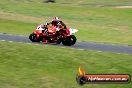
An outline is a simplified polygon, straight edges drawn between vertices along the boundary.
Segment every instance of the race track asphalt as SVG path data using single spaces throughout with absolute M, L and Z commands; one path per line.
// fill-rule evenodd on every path
M 71 46 L 68 47 L 81 49 L 84 50 L 82 49 L 87 50 L 93 50 L 102 51 L 106 51 L 116 53 L 121 53 L 132 54 L 132 46 L 118 45 L 105 44 L 101 44 L 89 42 L 83 42 L 77 41 L 75 45 Z M 0 40 L 11 41 L 17 42 L 32 43 L 28 38 L 27 36 L 14 35 L 4 34 L 0 33 Z M 61 47 L 64 45 L 61 45 L 63 44 L 59 45 Z

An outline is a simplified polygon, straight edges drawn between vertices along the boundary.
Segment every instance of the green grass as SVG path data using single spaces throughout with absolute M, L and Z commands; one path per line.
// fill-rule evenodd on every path
M 17 34 L 29 35 L 35 28 L 39 23 L 44 22 L 48 20 L 49 21 L 54 16 L 58 16 L 70 27 L 74 28 L 78 28 L 79 32 L 76 34 L 78 39 L 82 41 L 89 41 L 103 43 L 110 43 L 121 44 L 132 45 L 132 21 L 131 23 L 132 17 L 132 10 L 130 9 L 119 9 L 111 7 L 103 7 L 83 6 L 79 6 L 71 4 L 61 5 L 62 4 L 58 4 L 66 1 L 62 0 L 58 0 L 58 3 L 55 4 L 46 4 L 41 2 L 43 1 L 39 2 L 35 0 L 29 0 L 31 1 L 25 0 L 20 1 L 14 0 L 9 1 L 7 0 L 2 0 L 0 3 L 0 15 L 1 15 L 0 19 L 0 23 L 1 29 L 0 27 L 0 32 L 3 32 Z M 128 3 L 131 4 L 131 0 L 119 0 L 121 1 L 115 0 L 111 0 L 107 1 L 101 0 L 100 3 L 112 4 L 121 3 L 119 4 L 124 4 Z M 95 0 L 94 1 L 90 0 L 83 0 L 82 1 L 78 1 L 74 4 L 81 3 L 96 3 L 100 1 Z M 8 26 L 10 26 L 10 32 Z M 39 19 L 43 18 L 43 20 Z M 29 16 L 30 20 L 28 18 Z M 26 17 L 27 19 L 24 18 Z M 35 20 L 38 19 L 40 20 Z
M 57 2 L 62 3 L 69 3 L 82 4 L 113 4 L 117 5 L 121 4 L 125 5 L 123 4 L 127 5 L 131 5 L 132 3 L 132 1 L 130 0 L 71 0 L 73 1 L 69 0 L 64 1 L 66 0 L 56 0 Z
M 33 31 L 34 27 L 33 27 L 35 24 L 28 23 L 24 23 L 19 21 L 7 20 L 0 19 L 1 25 L 0 23 L 1 28 L 1 32 L 9 33 L 10 34 L 23 34 L 27 35 L 32 32 L 30 31 Z M 37 25 L 38 24 L 36 24 L 36 25 Z M 15 29 L 15 30 L 14 31 L 14 29 Z M 6 29 L 6 32 L 5 31 Z M 27 31 L 26 32 L 26 30 L 27 30 Z
M 69 0 L 54 0 L 58 3 L 65 3 L 78 4 L 113 4 L 118 5 L 120 4 L 125 5 L 123 4 L 127 5 L 131 5 L 132 3 L 132 1 L 130 0 L 71 0 L 73 1 Z M 33 3 L 31 2 L 35 3 L 33 2 L 38 3 L 44 3 L 42 2 L 47 0 L 20 0 L 22 1 L 16 0 L 0 0 L 3 1 L 7 3 L 10 1 L 11 2 L 20 3 L 18 2 L 27 3 Z
M 126 54 L 117 54 L 105 52 L 87 51 L 82 51 L 75 49 L 66 48 L 62 48 L 57 46 L 50 46 L 40 45 L 30 44 L 32 45 L 26 44 L 18 43 L 0 42 L 0 50 L 1 48 L 0 55 L 0 88 L 81 88 L 79 87 L 86 88 L 94 88 L 92 87 L 101 88 L 131 88 L 132 86 L 131 84 L 90 84 L 82 86 L 80 86 L 76 83 L 75 78 L 78 71 L 78 67 L 81 65 L 83 66 L 88 74 L 105 74 L 109 73 L 114 74 L 128 74 L 132 75 L 132 67 L 130 62 L 132 62 L 132 55 Z
M 132 62 L 132 55 L 128 54 L 118 54 L 106 52 L 88 51 L 81 51 L 76 49 L 64 48 L 48 45 L 50 46 L 41 45 L 18 43 L 0 42 L 0 88 L 81 88 L 79 87 L 86 88 L 128 88 L 132 88 L 131 84 L 91 84 L 80 86 L 76 83 L 75 79 L 79 66 L 82 65 L 85 69 L 88 74 L 105 74 L 109 73 L 114 74 L 128 74 L 132 75 L 132 67 L 130 62 Z M 78 28 L 79 31 L 76 35 L 79 40 L 84 41 L 90 41 L 104 43 L 111 43 L 132 45 L 132 9 L 119 9 L 111 7 L 107 7 L 79 6 L 76 4 L 121 4 L 132 5 L 132 0 L 73 0 L 72 4 L 59 4 L 62 3 L 68 3 L 72 0 L 55 0 L 58 2 L 54 4 L 48 4 L 42 3 L 43 0 L 40 0 L 41 2 L 38 2 L 38 0 L 0 0 L 0 32 L 12 34 L 21 34 L 27 36 L 34 31 L 35 27 L 40 23 L 48 21 L 54 16 L 58 16 L 69 26 L 73 28 Z

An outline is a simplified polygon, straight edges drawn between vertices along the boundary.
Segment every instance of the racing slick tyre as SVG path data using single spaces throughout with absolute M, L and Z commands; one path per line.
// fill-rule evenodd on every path
M 74 45 L 75 44 L 77 39 L 76 38 L 74 35 L 71 35 L 69 36 L 64 39 L 63 38 L 62 44 L 68 46 Z
M 40 38 L 37 38 L 37 35 L 33 33 L 29 35 L 29 39 L 33 42 L 40 42 Z
M 77 39 L 76 38 L 74 35 L 70 35 L 70 39 L 71 45 L 74 45 L 75 44 Z

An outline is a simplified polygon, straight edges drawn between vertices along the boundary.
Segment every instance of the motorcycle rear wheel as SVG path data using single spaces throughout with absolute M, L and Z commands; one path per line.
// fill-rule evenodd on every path
M 74 35 L 71 35 L 69 36 L 64 39 L 63 38 L 62 44 L 68 46 L 74 45 L 75 44 L 77 39 L 76 38 Z

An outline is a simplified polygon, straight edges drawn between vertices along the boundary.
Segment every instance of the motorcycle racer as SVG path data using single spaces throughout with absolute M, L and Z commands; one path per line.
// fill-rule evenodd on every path
M 52 22 L 48 23 L 47 24 L 47 25 L 52 24 L 52 26 L 56 26 L 56 31 L 60 31 L 60 30 L 64 32 L 66 34 L 67 34 L 66 30 L 67 28 L 65 24 L 63 24 L 65 23 L 61 21 L 58 17 L 54 17 L 52 20 Z
M 79 30 L 75 29 L 73 29 L 68 27 L 68 29 L 65 24 L 61 21 L 60 20 L 58 17 L 54 17 L 52 21 L 49 23 L 43 23 L 37 26 L 37 27 L 34 32 L 29 35 L 29 39 L 33 42 L 37 42 L 52 43 L 58 44 L 62 43 L 63 45 L 70 46 L 75 44 L 77 39 L 76 38 L 74 34 L 75 33 Z

